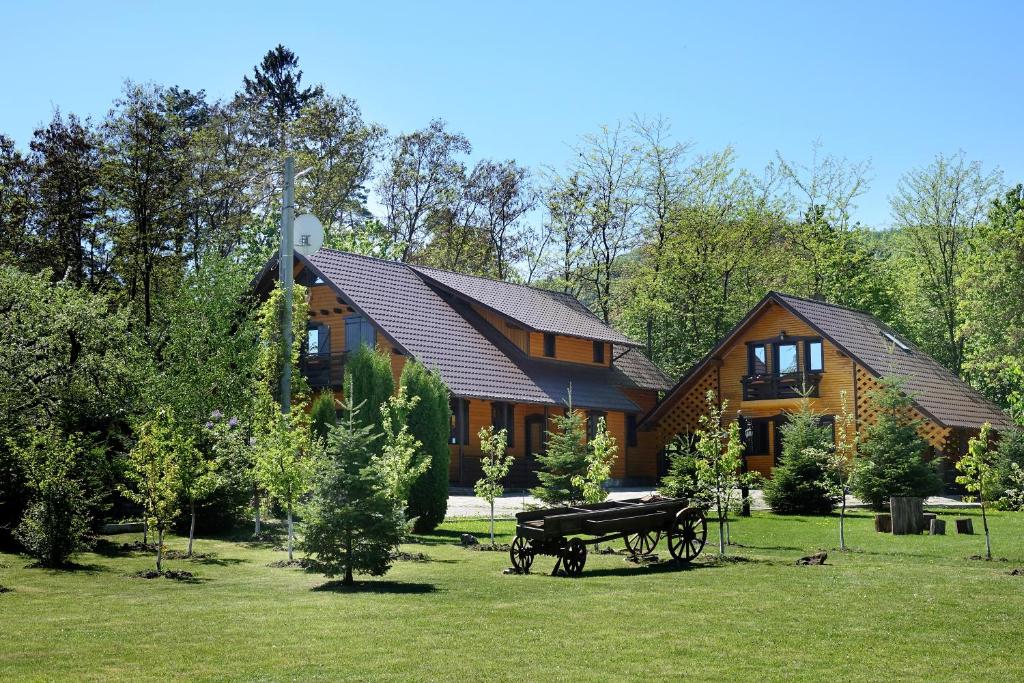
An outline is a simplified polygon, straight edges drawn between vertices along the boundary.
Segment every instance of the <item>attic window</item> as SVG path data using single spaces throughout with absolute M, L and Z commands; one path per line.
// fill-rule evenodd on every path
M 882 333 L 884 337 L 892 343 L 896 347 L 905 352 L 910 352 L 910 348 L 906 344 L 902 342 L 889 332 L 883 331 Z
M 543 337 L 543 350 L 544 356 L 551 357 L 555 357 L 555 335 L 551 333 L 545 333 Z
M 605 361 L 605 344 L 600 341 L 593 341 L 593 362 L 603 364 Z

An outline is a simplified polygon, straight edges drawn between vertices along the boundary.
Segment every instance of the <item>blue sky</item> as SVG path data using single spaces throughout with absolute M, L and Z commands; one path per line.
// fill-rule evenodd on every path
M 307 79 L 356 98 L 367 117 L 395 130 L 412 130 L 439 116 L 472 140 L 475 156 L 515 159 L 531 166 L 563 164 L 577 136 L 635 114 L 667 116 L 677 136 L 704 152 L 733 144 L 743 165 L 758 170 L 780 150 L 788 157 L 806 161 L 815 138 L 832 154 L 872 162 L 872 189 L 859 201 L 858 218 L 877 227 L 889 222 L 888 198 L 904 170 L 928 163 L 936 153 L 963 149 L 970 158 L 1004 170 L 1007 182 L 1024 181 L 1024 39 L 1024 3 L 926 2 L 775 3 L 473 2 L 245 2 L 2 2 L 0 130 L 25 145 L 35 125 L 49 118 L 54 107 L 98 118 L 105 113 L 126 78 L 205 89 L 214 96 L 229 96 L 266 50 L 281 42 L 297 52 Z

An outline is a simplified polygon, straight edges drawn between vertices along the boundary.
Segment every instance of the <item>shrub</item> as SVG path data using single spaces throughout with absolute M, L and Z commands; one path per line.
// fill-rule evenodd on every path
M 1012 510 L 1024 510 L 1024 431 L 1018 428 L 1012 428 L 1001 433 L 998 441 L 997 472 L 998 476 L 996 490 L 993 494 L 998 497 L 998 505 L 1001 509 Z
M 373 433 L 381 433 L 383 424 L 381 407 L 394 393 L 395 389 L 390 360 L 387 354 L 363 345 L 346 360 L 345 401 L 358 409 L 354 414 L 360 425 L 368 425 L 373 427 Z
M 326 440 L 329 427 L 337 424 L 337 417 L 335 397 L 332 391 L 328 389 L 323 391 L 317 395 L 312 404 L 311 411 L 312 427 L 312 432 L 314 436 L 322 441 Z
M 418 402 L 411 408 L 406 416 L 406 424 L 411 435 L 422 444 L 422 449 L 429 459 L 429 469 L 414 482 L 409 495 L 407 514 L 415 519 L 414 530 L 418 532 L 430 531 L 443 521 L 447 510 L 448 486 L 450 454 L 448 442 L 451 415 L 448 390 L 439 374 L 429 370 L 420 363 L 411 360 L 406 363 L 401 376 L 401 384 L 411 398 L 418 397 Z
M 49 567 L 65 566 L 74 552 L 86 549 L 89 545 L 89 533 L 88 503 L 81 485 L 73 476 L 74 463 L 84 453 L 78 435 L 63 436 L 53 428 L 45 431 L 31 430 L 27 445 L 22 448 L 14 447 L 22 463 L 31 497 L 30 502 L 15 532 L 15 536 L 29 554 L 37 559 L 41 565 Z
M 927 497 L 941 492 L 942 484 L 935 467 L 923 459 L 928 447 L 917 431 L 919 421 L 912 417 L 912 400 L 902 390 L 900 381 L 893 379 L 882 379 L 880 388 L 868 395 L 878 411 L 877 421 L 864 429 L 852 481 L 852 491 L 856 496 L 876 509 L 883 509 L 891 496 Z
M 699 500 L 701 489 L 697 480 L 698 475 L 697 456 L 695 452 L 695 441 L 693 437 L 685 438 L 680 436 L 667 448 L 668 466 L 668 471 L 661 481 L 658 491 L 663 495 L 676 498 L 684 498 L 706 508 L 708 501 Z
M 779 463 L 773 470 L 771 479 L 766 482 L 764 489 L 765 500 L 774 512 L 782 514 L 828 514 L 838 500 L 838 493 L 830 471 L 829 452 L 834 446 L 830 441 L 829 430 L 820 424 L 820 416 L 812 411 L 809 400 L 805 398 L 801 402 L 799 410 L 788 415 L 788 420 L 781 430 L 783 437 L 783 448 Z

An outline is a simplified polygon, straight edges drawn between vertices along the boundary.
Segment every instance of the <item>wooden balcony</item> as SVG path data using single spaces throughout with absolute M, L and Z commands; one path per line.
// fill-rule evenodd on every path
M 344 381 L 344 371 L 347 353 L 326 353 L 322 354 L 304 354 L 300 359 L 299 370 L 306 379 L 311 389 L 342 389 Z
M 813 398 L 818 397 L 819 385 L 821 377 L 821 373 L 774 373 L 744 376 L 741 380 L 743 387 L 743 401 L 799 398 L 804 395 Z

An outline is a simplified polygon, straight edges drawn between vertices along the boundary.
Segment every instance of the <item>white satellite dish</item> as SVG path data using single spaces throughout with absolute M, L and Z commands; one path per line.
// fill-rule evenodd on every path
M 294 245 L 295 250 L 307 257 L 319 250 L 323 244 L 324 238 L 324 229 L 320 221 L 313 214 L 304 214 L 295 218 L 293 227 Z

